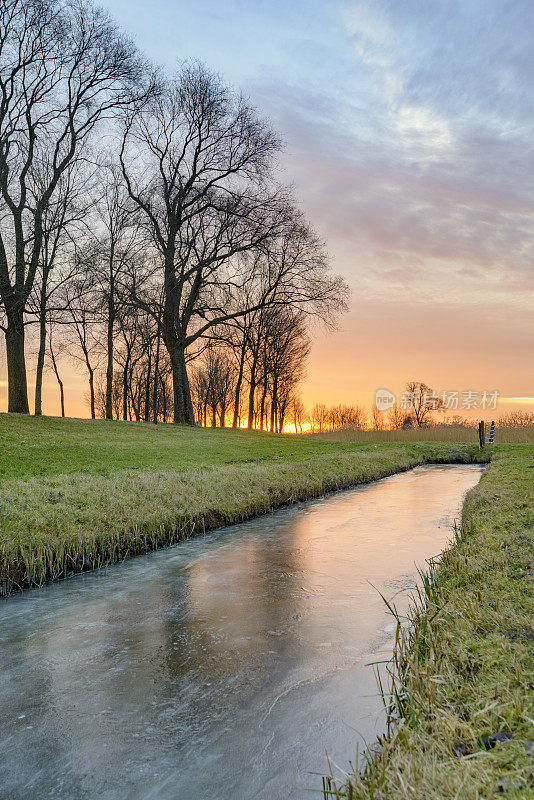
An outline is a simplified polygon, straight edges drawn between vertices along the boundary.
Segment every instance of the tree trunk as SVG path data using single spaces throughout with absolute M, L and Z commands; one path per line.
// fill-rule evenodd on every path
M 245 344 L 243 344 L 241 351 L 239 369 L 235 392 L 232 427 L 237 428 L 238 426 L 240 399 L 241 388 L 243 377 L 245 354 Z
M 132 410 L 136 422 L 141 422 L 141 392 L 140 387 L 136 392 L 136 396 L 134 399 L 132 388 L 132 375 L 130 374 L 129 382 L 130 386 L 130 390 L 129 394 L 130 400 L 130 419 L 132 419 Z
M 144 421 L 147 422 L 149 421 L 150 411 L 150 394 L 151 372 L 151 368 L 152 360 L 151 355 L 151 351 L 149 348 L 148 359 L 147 371 L 146 384 L 145 399 L 144 416 Z
M 65 417 L 64 393 L 64 388 L 63 383 L 59 376 L 57 374 L 57 378 L 60 390 L 61 412 L 61 417 Z
M 96 419 L 95 406 L 94 376 L 94 370 L 91 365 L 90 361 L 89 352 L 86 345 L 85 336 L 82 339 L 80 336 L 80 341 L 86 366 L 88 371 L 88 378 L 90 394 L 90 404 L 91 418 Z
M 162 319 L 162 323 L 164 342 L 170 357 L 173 388 L 173 422 L 177 423 L 195 425 L 195 418 L 185 360 L 185 337 L 181 328 L 177 324 L 181 318 L 179 299 L 179 292 L 176 279 L 174 258 L 175 254 L 175 241 L 176 231 L 169 236 L 165 253 L 165 283 L 166 291 Z
M 64 387 L 63 382 L 60 377 L 54 352 L 52 347 L 52 343 L 51 334 L 50 335 L 50 340 L 49 344 L 50 354 L 52 362 L 55 375 L 59 386 L 60 392 L 61 414 L 62 417 L 65 417 L 64 392 Z
M 158 332 L 157 336 L 155 360 L 154 371 L 153 402 L 153 420 L 154 424 L 157 424 L 158 416 L 158 392 L 157 388 L 158 384 L 158 376 L 160 352 L 160 343 L 161 337 L 159 327 L 159 320 L 158 323 Z
M 106 379 L 106 391 L 105 414 L 106 419 L 113 419 L 113 406 L 112 402 L 113 384 L 113 371 L 114 341 L 113 335 L 114 333 L 114 309 L 112 301 L 108 300 L 107 336 L 106 348 L 107 352 Z
M 162 376 L 160 379 L 161 381 L 163 408 L 162 407 L 163 421 L 166 422 L 167 420 L 167 395 L 165 383 Z
M 256 386 L 255 375 L 256 377 L 256 361 L 255 358 L 251 366 L 250 385 L 249 391 L 248 406 L 248 412 L 247 429 L 253 429 L 254 411 L 254 402 Z
M 275 432 L 276 415 L 277 401 L 277 380 L 274 378 L 271 399 L 270 429 L 271 432 Z
M 123 372 L 123 406 L 122 410 L 123 420 L 126 421 L 128 420 L 128 384 L 129 362 L 129 358 L 127 358 L 125 366 Z
M 12 413 L 29 413 L 24 343 L 24 331 L 22 303 L 20 307 L 6 312 L 7 318 L 7 329 L 5 333 L 8 376 L 8 411 Z
M 251 379 L 249 391 L 248 406 L 248 410 L 247 429 L 253 429 L 254 413 L 254 401 L 256 385 L 254 381 Z
M 267 377 L 265 376 L 260 407 L 260 429 L 263 430 L 264 425 L 265 409 L 265 405 L 267 390 Z
M 192 403 L 189 383 L 187 373 L 185 358 L 185 347 L 176 341 L 169 351 L 172 370 L 173 394 L 173 422 L 177 423 L 193 425 L 195 424 L 194 412 Z
M 96 418 L 95 409 L 95 403 L 94 380 L 94 373 L 92 368 L 88 364 L 89 376 L 90 402 L 91 418 L 94 419 Z
M 34 412 L 35 416 L 40 416 L 42 413 L 42 388 L 44 364 L 46 349 L 46 321 L 42 310 L 39 326 L 39 346 L 36 372 L 35 399 Z

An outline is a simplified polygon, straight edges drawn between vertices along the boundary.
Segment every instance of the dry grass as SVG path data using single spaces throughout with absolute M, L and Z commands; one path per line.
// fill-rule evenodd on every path
M 392 688 L 386 699 L 390 720 L 389 732 L 361 774 L 352 775 L 346 784 L 338 787 L 333 779 L 325 779 L 325 797 L 382 800 L 480 800 L 498 796 L 527 799 L 534 797 L 533 749 L 534 745 L 533 673 L 534 661 L 534 606 L 532 572 L 534 533 L 534 447 L 519 455 L 498 454 L 478 486 L 469 492 L 464 506 L 462 530 L 457 533 L 455 543 L 422 579 L 423 586 L 407 627 L 398 618 L 396 652 L 391 666 Z M 496 735 L 501 741 L 486 738 Z
M 453 442 L 473 444 L 478 443 L 478 432 L 476 427 L 460 426 L 441 426 L 440 425 L 422 428 L 412 428 L 386 431 L 368 430 L 360 430 L 353 428 L 345 428 L 334 431 L 328 431 L 310 435 L 310 437 L 326 441 L 353 442 L 419 442 L 423 441 L 453 443 Z M 520 427 L 496 427 L 496 444 L 534 444 L 534 426 L 524 426 Z

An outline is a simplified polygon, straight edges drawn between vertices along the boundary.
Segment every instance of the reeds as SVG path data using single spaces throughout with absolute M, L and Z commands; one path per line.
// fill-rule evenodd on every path
M 460 443 L 473 444 L 478 441 L 477 428 L 468 426 L 448 426 L 436 425 L 422 428 L 411 428 L 396 430 L 364 430 L 348 427 L 335 430 L 312 434 L 309 436 L 326 441 L 355 442 L 429 442 Z M 496 426 L 496 444 L 534 444 L 534 426 L 502 427 Z

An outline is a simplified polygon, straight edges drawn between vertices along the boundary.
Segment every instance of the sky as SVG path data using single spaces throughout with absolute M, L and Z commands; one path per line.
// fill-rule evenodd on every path
M 104 4 L 147 56 L 172 72 L 183 59 L 198 58 L 248 98 L 281 135 L 285 143 L 282 168 L 310 222 L 326 241 L 334 271 L 343 275 L 351 288 L 350 308 L 333 334 L 317 328 L 303 394 L 304 403 L 371 403 L 378 387 L 400 393 L 408 380 L 423 380 L 437 391 L 499 391 L 503 411 L 513 406 L 534 410 L 534 181 L 534 9 L 530 0 L 366 0 L 362 2 L 251 0 L 108 0 Z M 84 378 L 68 372 L 67 415 L 87 414 L 83 406 Z M 57 391 L 52 375 L 47 376 L 48 413 L 57 413 Z M 0 405 L 5 404 L 5 364 L 0 372 Z

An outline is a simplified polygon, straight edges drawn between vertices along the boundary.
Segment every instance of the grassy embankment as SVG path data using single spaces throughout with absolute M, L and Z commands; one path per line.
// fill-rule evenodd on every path
M 388 700 L 391 723 L 390 732 L 360 775 L 353 775 L 342 788 L 330 783 L 327 797 L 381 800 L 481 800 L 499 796 L 524 800 L 534 797 L 534 603 L 532 575 L 534 540 L 534 447 L 512 448 L 495 455 L 480 483 L 468 493 L 463 510 L 462 530 L 457 533 L 455 542 L 424 579 L 423 588 L 409 623 L 398 619 L 396 651 L 391 670 L 394 677 L 393 690 Z
M 325 441 L 312 437 L 279 436 L 241 430 L 195 429 L 166 425 L 24 417 L 2 414 L 0 418 L 0 593 L 35 585 L 86 569 L 90 569 L 175 542 L 208 529 L 246 519 L 282 505 L 315 496 L 339 488 L 376 479 L 419 464 L 477 459 L 480 451 L 474 446 L 440 443 L 360 443 Z

